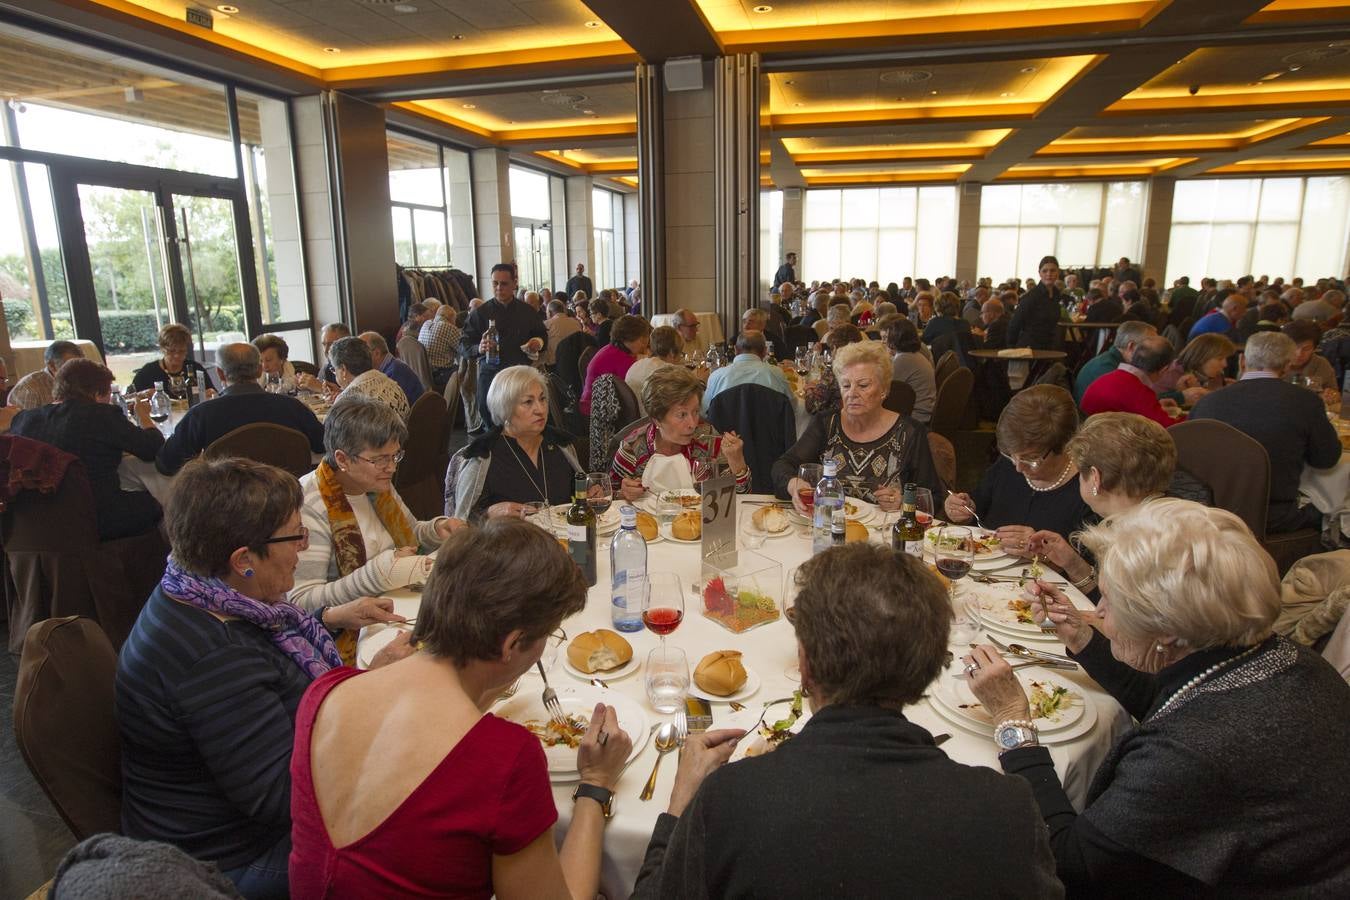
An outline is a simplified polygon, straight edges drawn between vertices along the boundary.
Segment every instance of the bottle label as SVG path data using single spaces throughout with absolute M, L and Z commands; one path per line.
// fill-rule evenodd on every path
M 904 552 L 922 560 L 923 556 L 923 540 L 910 540 L 904 542 Z
M 587 526 L 583 525 L 568 524 L 567 529 L 567 537 L 570 542 L 576 542 L 587 543 L 589 539 Z

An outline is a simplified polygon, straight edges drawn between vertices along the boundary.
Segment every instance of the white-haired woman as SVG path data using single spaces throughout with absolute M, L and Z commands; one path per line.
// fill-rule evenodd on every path
M 548 395 L 546 377 L 531 366 L 512 366 L 499 373 L 488 390 L 487 403 L 493 421 L 502 423 L 469 443 L 452 457 L 446 476 L 445 514 L 461 521 L 506 516 L 522 516 L 526 502 L 542 502 L 550 506 L 567 502 L 572 495 L 574 474 L 584 471 L 573 448 L 574 437 L 548 425 Z
M 796 477 L 800 465 L 833 458 L 839 465 L 839 476 L 855 480 L 862 499 L 873 501 L 887 511 L 900 509 L 903 483 L 913 482 L 941 497 L 944 488 L 930 455 L 926 428 L 912 419 L 883 408 L 892 381 L 891 357 L 881 342 L 857 342 L 839 348 L 831 365 L 841 393 L 841 408 L 813 416 L 798 442 L 773 464 L 773 478 L 778 497 L 791 498 L 799 511 L 806 514 L 797 490 L 807 486 Z
M 1068 802 L 1048 751 L 1039 745 L 1025 692 L 1004 659 L 991 646 L 979 646 L 965 657 L 972 690 L 993 718 L 1003 771 L 1028 779 L 1050 830 L 1059 875 L 1071 896 L 1350 896 L 1350 835 L 1343 822 L 1350 803 L 1350 689 L 1322 657 L 1271 632 L 1282 602 L 1276 565 L 1235 514 L 1171 498 L 1139 506 L 1085 532 L 1083 540 L 1100 562 L 1101 601 L 1094 614 L 1078 612 L 1056 588 L 1038 582 L 1034 616 L 1048 615 L 1071 654 L 1139 723 L 1119 739 L 1096 774 L 1081 815 Z

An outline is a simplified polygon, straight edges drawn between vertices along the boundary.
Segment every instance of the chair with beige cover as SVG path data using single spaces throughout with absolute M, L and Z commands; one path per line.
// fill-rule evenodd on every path
M 31 627 L 25 636 L 15 689 L 13 724 L 17 746 L 33 777 L 78 840 L 100 832 L 119 832 L 122 777 L 120 767 L 120 744 L 114 713 L 114 684 L 117 656 L 99 625 L 86 617 L 72 616 L 41 621 Z
M 302 432 L 270 422 L 254 422 L 236 428 L 212 442 L 202 454 L 208 459 L 218 459 L 228 457 L 244 458 L 280 468 L 300 478 L 315 468 L 309 440 Z

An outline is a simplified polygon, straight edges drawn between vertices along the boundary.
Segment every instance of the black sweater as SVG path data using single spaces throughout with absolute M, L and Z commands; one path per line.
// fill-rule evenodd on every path
M 986 769 L 954 763 L 936 746 L 927 730 L 884 708 L 830 706 L 817 713 L 798 735 L 770 754 L 730 764 L 710 774 L 681 818 L 660 816 L 633 894 L 640 898 L 770 897 L 787 898 L 954 897 L 1060 897 L 1063 889 L 1054 875 L 1046 828 L 1038 815 L 1026 784 Z
M 503 305 L 493 298 L 473 310 L 469 315 L 462 336 L 462 351 L 467 357 L 479 359 L 479 372 L 488 371 L 478 346 L 490 323 L 495 320 L 498 331 L 498 342 L 500 365 L 492 370 L 518 365 L 531 365 L 530 360 L 520 348 L 532 338 L 539 338 L 546 347 L 548 338 L 545 325 L 533 308 L 523 301 L 515 300 Z
M 172 475 L 217 439 L 241 426 L 258 422 L 277 424 L 301 432 L 309 441 L 313 453 L 324 452 L 323 427 L 312 411 L 302 402 L 292 397 L 268 393 L 255 382 L 232 384 L 218 397 L 195 406 L 187 412 L 159 452 L 156 462 L 157 467 L 163 474 Z
M 1244 379 L 1207 395 L 1197 402 L 1191 414 L 1190 419 L 1214 419 L 1231 425 L 1262 444 L 1270 458 L 1270 486 L 1267 531 L 1273 533 L 1295 530 L 1308 521 L 1297 507 L 1298 485 L 1305 465 L 1325 469 L 1340 461 L 1341 447 L 1336 431 L 1327 418 L 1323 401 L 1317 393 L 1274 378 L 1257 377 Z
M 1010 321 L 1008 331 L 1008 344 L 1014 347 L 1030 347 L 1036 349 L 1051 349 L 1056 339 L 1056 331 L 1060 316 L 1059 295 L 1051 297 L 1044 284 L 1038 284 L 1021 297 Z
M 1000 457 L 985 473 L 973 494 L 976 510 L 984 526 L 993 529 L 1009 525 L 1025 525 L 1037 530 L 1052 531 L 1066 538 L 1097 519 L 1091 509 L 1081 498 L 1078 476 L 1074 476 L 1059 488 L 1049 491 L 1034 491 L 1006 458 Z

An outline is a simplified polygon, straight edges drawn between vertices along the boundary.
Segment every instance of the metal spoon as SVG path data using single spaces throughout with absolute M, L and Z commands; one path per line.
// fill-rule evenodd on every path
M 1022 645 L 1015 643 L 1011 643 L 1007 645 L 1008 651 L 1018 656 L 1031 659 L 1040 658 L 1046 658 L 1060 661 L 1073 664 L 1074 660 L 1066 656 L 1047 651 L 1035 651 Z
M 669 721 L 659 726 L 654 739 L 654 745 L 659 754 L 650 776 L 640 794 L 640 799 L 646 801 L 652 798 L 661 761 L 664 755 L 675 749 L 678 745 L 678 733 L 674 721 Z

